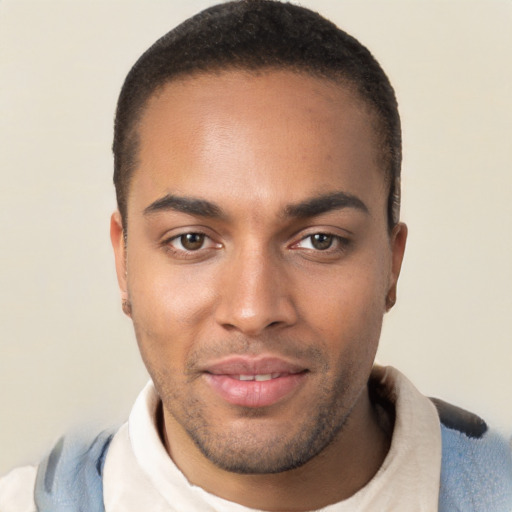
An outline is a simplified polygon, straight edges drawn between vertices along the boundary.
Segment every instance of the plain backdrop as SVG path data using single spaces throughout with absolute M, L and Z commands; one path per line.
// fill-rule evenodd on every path
M 214 2 L 203 0 L 169 1 L 42 1 L 2 0 L 0 8 L 0 474 L 17 465 L 37 461 L 61 433 L 84 421 L 90 428 L 123 422 L 147 376 L 139 358 L 130 322 L 121 312 L 108 233 L 109 216 L 115 207 L 110 149 L 115 102 L 125 75 L 140 53 L 177 23 Z M 379 360 L 403 370 L 424 394 L 441 397 L 480 414 L 505 430 L 512 427 L 512 218 L 512 1 L 380 1 L 306 0 L 302 4 L 318 10 L 367 45 L 390 75 L 399 99 L 404 131 L 403 218 L 409 225 L 410 236 L 395 309 L 385 318 Z

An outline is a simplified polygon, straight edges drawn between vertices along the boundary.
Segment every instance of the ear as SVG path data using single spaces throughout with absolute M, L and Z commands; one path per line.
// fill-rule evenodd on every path
M 126 258 L 126 246 L 123 227 L 122 219 L 119 211 L 117 210 L 111 215 L 110 230 L 110 237 L 114 252 L 117 278 L 121 296 L 123 311 L 129 316 L 131 316 L 130 306 L 128 294 Z
M 404 255 L 408 231 L 407 226 L 403 223 L 398 223 L 392 230 L 390 242 L 391 243 L 392 255 L 390 281 L 388 291 L 386 298 L 386 311 L 389 311 L 394 305 L 396 301 L 397 291 L 397 284 L 401 268 Z

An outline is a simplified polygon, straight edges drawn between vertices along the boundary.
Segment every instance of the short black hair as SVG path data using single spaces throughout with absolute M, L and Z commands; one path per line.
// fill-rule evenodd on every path
M 188 19 L 155 42 L 138 60 L 127 75 L 119 97 L 115 121 L 113 149 L 114 155 L 114 180 L 118 206 L 126 231 L 127 211 L 127 196 L 132 175 L 137 165 L 138 141 L 137 126 L 149 98 L 168 82 L 179 77 L 222 70 L 246 70 L 287 69 L 333 80 L 351 85 L 375 112 L 383 138 L 382 150 L 385 175 L 389 185 L 388 208 L 388 224 L 390 229 L 398 222 L 400 201 L 401 137 L 400 119 L 395 94 L 387 76 L 370 52 L 354 38 L 315 12 L 299 6 L 272 0 L 240 0 L 215 5 Z

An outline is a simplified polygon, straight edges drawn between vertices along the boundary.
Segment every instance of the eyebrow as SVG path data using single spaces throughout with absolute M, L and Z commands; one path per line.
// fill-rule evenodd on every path
M 212 218 L 219 218 L 223 216 L 222 210 L 215 204 L 206 200 L 189 197 L 184 197 L 168 194 L 163 197 L 155 201 L 145 208 L 143 212 L 145 216 L 163 211 L 167 211 L 171 210 L 197 216 Z
M 285 215 L 289 217 L 303 218 L 312 217 L 334 210 L 348 208 L 352 208 L 368 214 L 369 212 L 368 208 L 362 200 L 355 196 L 344 192 L 334 192 L 315 197 L 296 204 L 288 205 L 284 211 Z
M 334 210 L 348 208 L 352 208 L 366 213 L 370 212 L 362 200 L 355 196 L 344 192 L 334 192 L 314 197 L 298 203 L 286 206 L 283 212 L 285 217 L 305 218 L 312 217 Z M 168 194 L 158 199 L 145 208 L 143 212 L 145 216 L 164 211 L 174 211 L 207 218 L 221 218 L 226 216 L 219 206 L 209 201 L 192 197 L 178 196 Z

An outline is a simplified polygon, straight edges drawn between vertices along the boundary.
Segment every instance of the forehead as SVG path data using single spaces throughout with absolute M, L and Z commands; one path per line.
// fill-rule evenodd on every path
M 132 197 L 170 193 L 197 196 L 217 202 L 221 200 L 246 205 L 260 202 L 285 204 L 300 201 L 307 197 L 341 189 L 357 195 L 385 195 L 385 174 L 381 156 L 381 144 L 375 115 L 369 106 L 348 86 L 334 81 L 288 71 L 278 70 L 256 73 L 237 71 L 226 71 L 187 77 L 168 83 L 149 99 L 138 128 L 139 140 L 138 163 L 129 192 L 129 210 Z

